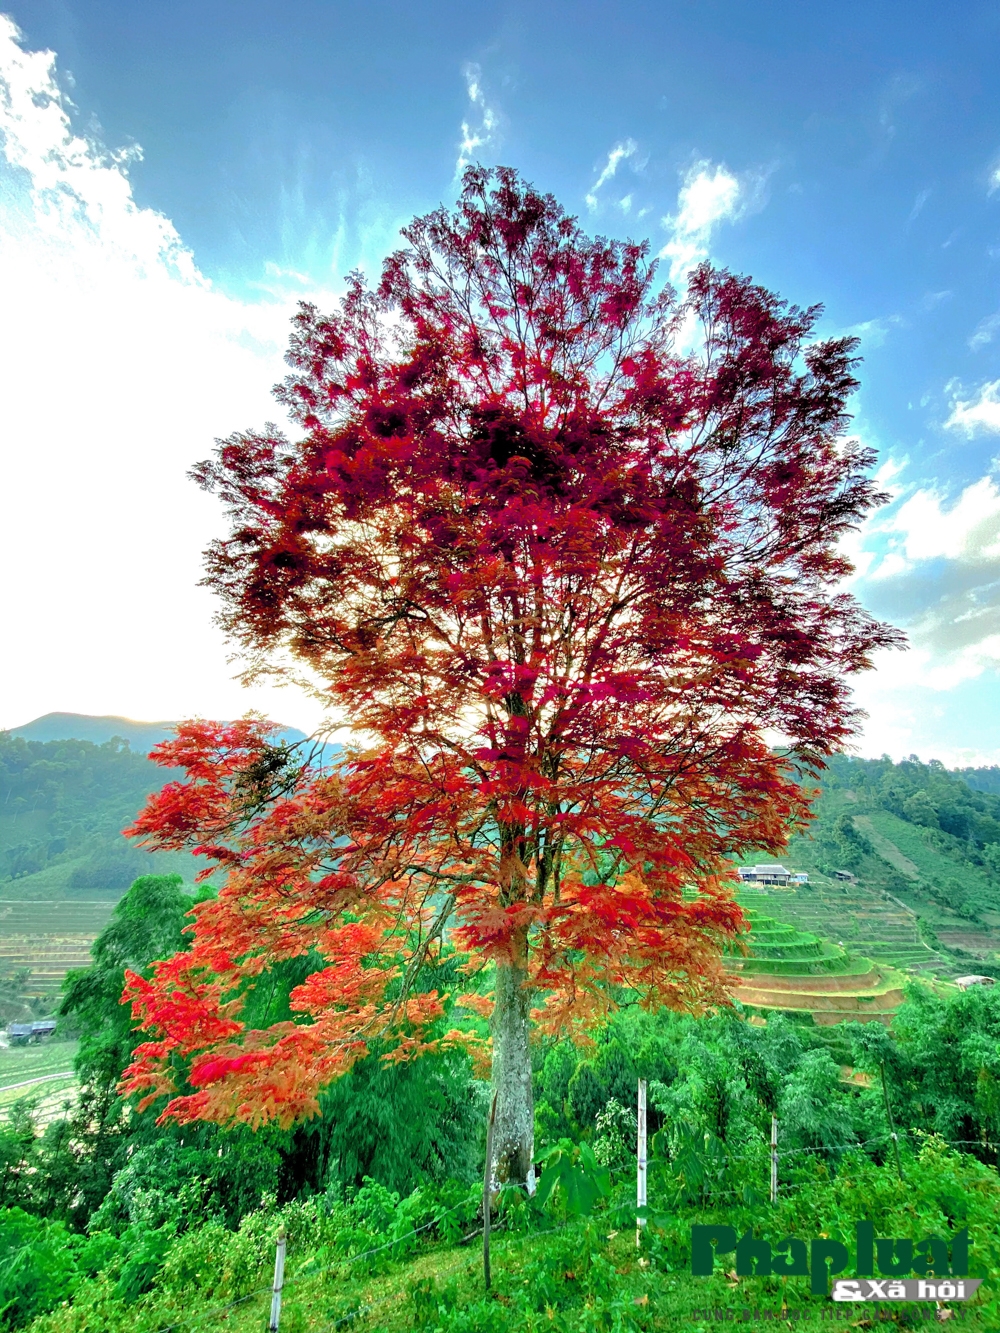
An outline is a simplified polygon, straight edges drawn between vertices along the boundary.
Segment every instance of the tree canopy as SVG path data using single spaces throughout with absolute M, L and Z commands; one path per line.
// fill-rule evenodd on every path
M 180 1118 L 290 1120 L 316 1111 L 318 1090 L 391 1033 L 394 1057 L 465 1038 L 440 1031 L 441 997 L 412 982 L 446 942 L 464 953 L 469 974 L 490 968 L 499 1175 L 523 1179 L 531 1163 L 529 1018 L 553 1031 L 606 1014 L 621 993 L 699 1011 L 725 996 L 719 946 L 741 923 L 731 892 L 733 856 L 779 845 L 806 818 L 807 794 L 799 779 L 846 739 L 854 722 L 845 678 L 895 637 L 836 585 L 851 567 L 837 544 L 881 499 L 869 476 L 873 454 L 846 435 L 856 340 L 811 341 L 819 310 L 794 308 L 748 279 L 701 266 L 681 296 L 659 282 L 645 245 L 586 237 L 575 220 L 508 170 L 469 168 L 458 207 L 413 220 L 373 291 L 356 275 L 335 314 L 300 308 L 278 397 L 299 432 L 291 440 L 276 428 L 233 435 L 195 475 L 225 503 L 231 532 L 209 550 L 207 577 L 250 673 L 306 668 L 334 717 L 349 718 L 356 740 L 335 769 L 301 762 L 258 723 L 185 725 L 153 757 L 188 774 L 151 799 L 132 832 L 158 848 L 196 847 L 226 874 L 217 898 L 196 908 L 192 948 L 129 982 L 137 1013 L 153 1034 L 130 1069 L 125 1087 L 170 1099 L 165 1113 Z M 256 1029 L 246 1021 L 246 1000 L 268 970 L 293 956 L 313 960 L 284 1020 Z M 178 1093 L 180 1068 L 195 1091 Z

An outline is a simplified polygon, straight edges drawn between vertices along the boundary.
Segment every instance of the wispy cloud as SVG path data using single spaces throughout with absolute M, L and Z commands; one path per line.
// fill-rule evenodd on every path
M 0 15 L 0 286 L 5 307 L 0 329 L 0 438 L 4 440 L 0 487 L 7 500 L 0 536 L 0 563 L 19 576 L 3 580 L 3 623 L 17 627 L 19 650 L 0 661 L 1 726 L 56 708 L 137 716 L 239 715 L 252 701 L 268 709 L 265 695 L 246 696 L 232 683 L 207 596 L 197 589 L 201 549 L 219 522 L 218 511 L 185 478 L 187 467 L 210 450 L 213 437 L 276 415 L 268 388 L 281 373 L 292 300 L 244 303 L 213 288 L 167 216 L 135 203 L 128 172 L 139 150 L 116 151 L 77 132 L 51 52 L 25 50 L 14 23 Z M 289 700 L 269 707 L 288 717 Z
M 712 232 L 720 222 L 736 220 L 746 212 L 750 196 L 756 193 L 749 178 L 740 179 L 723 164 L 714 164 L 707 160 L 700 160 L 692 165 L 684 175 L 678 198 L 677 211 L 662 220 L 671 237 L 659 253 L 670 262 L 669 276 L 672 282 L 680 282 L 692 268 L 708 256 Z
M 932 191 L 928 188 L 919 192 L 915 199 L 914 203 L 908 216 L 908 222 L 911 223 L 916 220 L 931 196 Z
M 585 198 L 588 208 L 592 212 L 596 211 L 599 202 L 598 193 L 604 185 L 614 178 L 621 162 L 634 157 L 639 147 L 631 137 L 624 141 L 616 144 L 609 153 L 605 164 Z M 626 196 L 628 203 L 627 208 L 623 199 L 620 204 L 626 212 L 631 204 L 631 196 Z
M 898 114 L 902 107 L 923 89 L 923 83 L 917 76 L 906 73 L 896 73 L 884 88 L 879 101 L 878 116 L 880 130 L 887 144 L 896 137 Z
M 467 166 L 482 158 L 484 151 L 489 152 L 499 147 L 500 119 L 498 113 L 487 101 L 483 88 L 481 67 L 477 64 L 467 64 L 463 71 L 472 112 L 469 120 L 463 120 L 461 128 L 462 136 L 455 170 L 458 177 Z
M 980 321 L 975 330 L 968 340 L 969 347 L 973 350 L 978 350 L 992 342 L 1000 328 L 1000 313 L 995 313 Z
M 870 319 L 847 326 L 841 331 L 843 335 L 856 337 L 860 339 L 865 350 L 870 350 L 883 346 L 893 330 L 905 325 L 903 317 L 898 314 L 892 314 L 887 316 Z

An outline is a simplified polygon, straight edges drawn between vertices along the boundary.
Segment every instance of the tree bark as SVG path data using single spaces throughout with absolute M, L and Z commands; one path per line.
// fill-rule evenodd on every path
M 492 1084 L 497 1096 L 493 1143 L 493 1179 L 498 1184 L 527 1184 L 534 1154 L 532 1069 L 529 1043 L 531 992 L 528 986 L 527 935 L 519 933 L 513 941 L 512 959 L 497 962 L 495 989 L 495 1005 L 491 1023 L 493 1042 Z

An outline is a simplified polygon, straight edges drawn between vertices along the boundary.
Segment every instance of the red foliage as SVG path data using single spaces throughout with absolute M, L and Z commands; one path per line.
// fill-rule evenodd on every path
M 209 551 L 209 582 L 222 597 L 224 625 L 256 669 L 292 657 L 307 665 L 370 748 L 353 750 L 336 772 L 295 768 L 259 723 L 185 725 L 154 757 L 189 774 L 152 799 L 131 832 L 158 847 L 194 846 L 226 872 L 219 898 L 197 908 L 191 951 L 159 965 L 151 982 L 129 979 L 137 1014 L 158 1039 L 142 1048 L 123 1085 L 156 1098 L 185 1075 L 196 1092 L 172 1099 L 166 1113 L 183 1118 L 291 1119 L 314 1110 L 317 1091 L 390 1030 L 404 1055 L 432 1038 L 442 1001 L 410 984 L 443 930 L 471 958 L 523 964 L 550 1026 L 591 1019 L 624 986 L 653 1002 L 698 1009 L 724 996 L 719 947 L 741 922 L 730 892 L 733 856 L 782 845 L 788 829 L 808 816 L 798 777 L 844 741 L 855 723 L 844 678 L 895 636 L 835 585 L 850 568 L 837 543 L 880 499 L 868 476 L 873 455 L 846 436 L 845 401 L 854 388 L 854 339 L 808 342 L 818 311 L 792 308 L 748 280 L 702 266 L 682 299 L 657 283 L 645 246 L 586 238 L 558 206 L 505 171 L 469 170 L 458 210 L 414 220 L 373 293 L 355 276 L 337 314 L 300 309 L 279 397 L 302 433 L 293 443 L 275 430 L 232 436 L 195 475 L 227 504 L 232 534 Z M 310 954 L 318 968 L 292 995 L 297 1019 L 255 1032 L 239 1019 L 249 986 L 277 962 Z

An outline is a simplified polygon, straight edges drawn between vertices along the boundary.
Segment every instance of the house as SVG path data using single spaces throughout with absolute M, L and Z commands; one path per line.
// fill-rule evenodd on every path
M 791 878 L 791 872 L 782 865 L 766 863 L 748 867 L 740 867 L 738 873 L 742 882 L 747 884 L 788 886 Z
M 13 1044 L 20 1045 L 39 1041 L 53 1033 L 57 1025 L 55 1019 L 46 1019 L 30 1022 L 13 1022 L 8 1025 L 7 1036 Z
M 789 883 L 793 885 L 801 885 L 809 883 L 809 875 L 805 872 L 793 872 L 790 877 Z
M 995 978 L 977 974 L 971 974 L 960 977 L 954 979 L 954 984 L 964 991 L 973 986 L 993 986 L 995 983 Z
M 833 872 L 833 878 L 839 881 L 855 884 L 857 881 L 856 877 L 853 873 L 841 870 L 837 870 Z

